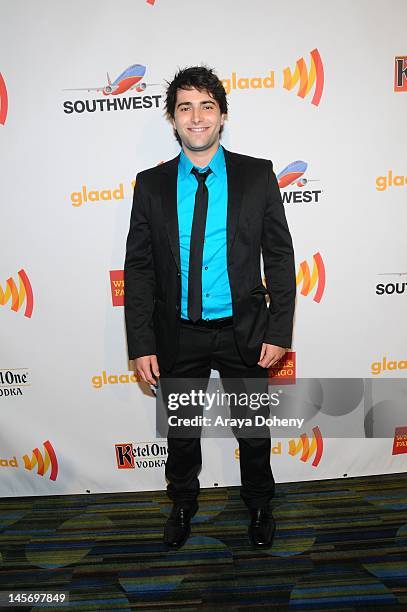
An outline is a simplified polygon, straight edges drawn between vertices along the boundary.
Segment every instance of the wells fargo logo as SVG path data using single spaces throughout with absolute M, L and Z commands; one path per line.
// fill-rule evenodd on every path
M 295 89 L 298 84 L 297 96 L 304 98 L 313 90 L 312 104 L 318 106 L 322 96 L 324 85 L 324 72 L 323 63 L 318 49 L 313 49 L 310 53 L 310 63 L 308 68 L 304 58 L 298 59 L 293 70 L 288 67 L 283 69 L 283 88 L 289 91 Z M 273 89 L 275 86 L 275 70 L 270 70 L 268 74 L 264 76 L 238 76 L 237 72 L 232 72 L 231 76 L 221 80 L 227 93 L 229 93 L 233 90 L 240 89 Z
M 0 305 L 2 306 L 6 305 L 11 300 L 11 309 L 16 312 L 21 309 L 25 301 L 24 316 L 30 318 L 33 311 L 34 299 L 31 284 L 25 271 L 22 268 L 18 273 L 19 285 L 18 289 L 16 283 L 11 276 L 6 282 L 5 288 L 4 290 L 0 284 Z
M 270 367 L 268 371 L 269 373 L 269 384 L 290 384 L 295 383 L 296 379 L 296 353 L 293 351 L 288 351 L 275 365 Z
M 315 455 L 311 464 L 313 467 L 317 467 L 321 459 L 323 452 L 323 439 L 319 427 L 315 427 L 312 429 L 313 435 L 310 441 L 306 433 L 300 434 L 299 440 L 289 440 L 289 446 L 288 455 L 295 456 L 301 452 L 300 461 L 306 462 L 310 460 L 313 455 Z
M 98 389 L 106 385 L 110 385 L 125 384 L 141 382 L 143 380 L 137 375 L 131 372 L 119 374 L 108 374 L 104 370 L 100 375 L 96 375 L 92 377 L 92 386 Z
M 111 270 L 110 273 L 110 277 L 112 300 L 112 306 L 124 306 L 124 270 Z
M 376 177 L 376 190 L 381 191 L 386 190 L 391 187 L 398 187 L 407 186 L 407 176 L 399 175 L 393 175 L 393 170 L 388 170 L 386 175 Z
M 3 125 L 5 124 L 7 118 L 8 108 L 8 98 L 6 85 L 3 77 L 0 72 L 0 124 Z
M 116 463 L 118 469 L 132 469 L 139 468 L 143 469 L 160 468 L 165 465 L 168 451 L 167 450 L 167 446 L 163 445 L 162 446 L 155 442 L 154 443 L 148 442 L 136 444 L 130 443 L 125 443 L 115 444 Z
M 312 292 L 316 285 L 316 290 L 313 297 L 313 301 L 319 303 L 323 296 L 325 288 L 325 282 L 326 278 L 323 260 L 319 252 L 318 252 L 313 255 L 313 268 L 311 273 L 310 268 L 307 261 L 301 262 L 299 271 L 296 277 L 296 282 L 297 286 L 302 284 L 301 293 L 302 295 L 307 296 Z
M 43 451 L 38 448 L 33 449 L 31 459 L 26 453 L 22 458 L 25 469 L 31 471 L 35 470 L 39 476 L 45 476 L 54 482 L 57 478 L 58 472 L 58 462 L 56 454 L 51 442 L 48 440 L 43 443 Z M 19 463 L 16 456 L 9 459 L 0 459 L 0 467 L 5 467 L 20 468 Z
M 306 433 L 301 434 L 298 440 L 288 440 L 288 447 L 287 451 L 289 455 L 294 457 L 300 453 L 302 455 L 298 458 L 303 462 L 309 462 L 313 457 L 311 464 L 313 467 L 317 467 L 321 460 L 323 453 L 323 438 L 318 425 L 312 429 L 313 434 L 311 440 Z M 282 441 L 278 441 L 271 449 L 271 454 L 276 455 L 282 455 Z M 239 448 L 235 448 L 235 460 L 239 459 Z
M 395 427 L 395 432 L 392 453 L 394 455 L 407 453 L 407 427 Z
M 383 371 L 407 370 L 407 360 L 387 360 L 387 356 L 384 356 L 381 361 L 376 361 L 371 364 L 371 373 L 375 375 L 380 375 Z
M 396 56 L 395 59 L 394 82 L 394 91 L 397 92 L 407 91 L 407 56 Z

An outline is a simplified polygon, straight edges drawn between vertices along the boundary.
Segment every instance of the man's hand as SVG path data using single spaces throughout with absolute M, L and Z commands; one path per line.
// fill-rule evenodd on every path
M 277 363 L 284 355 L 286 353 L 286 349 L 272 344 L 263 343 L 260 358 L 258 365 L 264 368 L 268 368 L 273 365 Z
M 134 360 L 134 368 L 145 382 L 155 385 L 156 381 L 153 377 L 159 378 L 160 374 L 156 355 L 148 355 L 146 356 L 139 357 Z

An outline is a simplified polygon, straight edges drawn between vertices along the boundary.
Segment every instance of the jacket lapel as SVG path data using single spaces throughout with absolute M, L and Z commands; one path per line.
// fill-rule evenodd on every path
M 239 156 L 224 149 L 224 152 L 226 164 L 228 188 L 227 221 L 227 251 L 229 255 L 237 231 L 240 212 L 241 208 L 243 191 L 244 191 L 244 168 L 243 164 L 240 164 Z
M 179 236 L 177 205 L 177 185 L 178 169 L 179 155 L 167 163 L 163 168 L 163 172 L 161 182 L 161 188 L 162 208 L 165 218 L 165 223 L 168 235 L 171 250 L 178 268 L 180 272 L 180 259 Z

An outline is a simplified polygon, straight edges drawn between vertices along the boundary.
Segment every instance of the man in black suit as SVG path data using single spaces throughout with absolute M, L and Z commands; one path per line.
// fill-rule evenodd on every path
M 268 368 L 280 360 L 291 343 L 296 286 L 292 243 L 278 186 L 271 162 L 230 152 L 220 146 L 220 136 L 227 113 L 226 93 L 219 78 L 207 67 L 191 67 L 178 72 L 167 88 L 166 109 L 182 152 L 174 159 L 138 174 L 135 188 L 125 262 L 125 311 L 129 358 L 135 360 L 134 367 L 144 381 L 155 384 L 159 377 L 175 380 L 197 378 L 207 383 L 212 368 L 218 369 L 222 379 L 257 379 L 263 389 L 267 389 Z M 168 435 L 168 456 L 166 466 L 167 492 L 174 504 L 164 531 L 164 542 L 171 547 L 181 547 L 190 534 L 190 520 L 197 511 L 201 462 L 200 437 L 180 438 Z M 255 547 L 270 547 L 275 527 L 269 503 L 274 493 L 274 481 L 270 465 L 270 436 L 268 430 L 264 437 L 238 437 L 240 455 L 241 495 L 250 512 L 249 538 Z M 262 282 L 260 256 L 262 252 L 267 289 Z

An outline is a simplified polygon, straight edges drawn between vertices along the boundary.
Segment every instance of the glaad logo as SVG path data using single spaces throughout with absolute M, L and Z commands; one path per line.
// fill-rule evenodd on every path
M 314 427 L 312 431 L 314 433 L 310 441 L 306 433 L 301 434 L 298 440 L 288 440 L 288 454 L 293 457 L 301 452 L 300 460 L 306 462 L 310 460 L 313 455 L 315 455 L 311 464 L 313 467 L 317 467 L 321 460 L 323 453 L 323 439 L 319 427 Z M 271 447 L 271 454 L 276 455 L 282 455 L 282 451 L 283 445 L 282 441 L 278 441 Z M 239 459 L 239 448 L 235 448 L 235 460 Z
M 393 170 L 388 170 L 387 175 L 381 176 L 376 177 L 376 191 L 384 191 L 391 187 L 400 187 L 407 186 L 407 176 L 399 175 L 393 175 Z
M 322 96 L 324 85 L 324 70 L 322 60 L 317 48 L 310 52 L 311 58 L 309 71 L 303 58 L 297 60 L 295 68 L 293 73 L 288 66 L 283 70 L 284 80 L 283 87 L 290 91 L 299 83 L 297 94 L 300 98 L 304 98 L 309 94 L 315 83 L 315 88 L 311 104 L 318 106 Z
M 394 82 L 394 92 L 403 92 L 407 91 L 407 56 L 396 56 L 395 59 Z
M 156 0 L 146 0 L 148 4 L 151 4 L 149 5 L 154 6 Z
M 317 467 L 321 459 L 323 451 L 323 439 L 319 427 L 315 427 L 312 429 L 313 435 L 311 442 L 305 433 L 301 434 L 298 441 L 293 440 L 289 440 L 289 446 L 288 455 L 294 456 L 301 452 L 300 461 L 307 462 L 315 452 L 315 455 L 311 465 Z
M 292 189 L 281 192 L 283 203 L 319 203 L 322 190 L 303 189 L 309 182 L 316 182 L 316 179 L 309 179 L 304 176 L 308 166 L 307 162 L 300 160 L 292 162 L 281 171 L 277 176 L 277 178 L 280 189 L 295 186 L 300 189 Z
M 401 454 L 407 453 L 407 427 L 397 427 L 395 429 L 394 440 L 393 444 L 392 455 Z
M 141 382 L 142 380 L 140 376 L 133 373 L 109 374 L 103 369 L 101 375 L 96 375 L 92 377 L 91 381 L 94 388 L 99 389 L 105 385 L 110 385 L 125 384 Z
M 158 108 L 162 95 L 148 95 L 146 96 L 137 96 L 122 98 L 105 99 L 77 100 L 73 102 L 69 100 L 63 103 L 64 113 L 67 114 L 88 112 L 105 111 L 130 110 Z M 96 87 L 88 87 L 64 89 L 64 91 L 78 91 L 97 92 L 101 93 L 105 96 L 117 96 L 133 90 L 141 94 L 148 86 L 158 86 L 159 84 L 148 84 L 143 80 L 146 70 L 146 66 L 139 64 L 134 64 L 125 69 L 113 82 L 107 72 L 107 83 Z
M 8 397 L 12 396 L 23 395 L 23 389 L 30 385 L 28 378 L 29 375 L 27 369 L 0 369 L 0 397 Z
M 4 289 L 0 286 L 0 305 L 5 306 L 11 298 L 11 309 L 16 312 L 20 310 L 25 300 L 25 307 L 24 316 L 30 318 L 32 315 L 34 303 L 33 293 L 31 284 L 25 271 L 22 269 L 18 272 L 19 284 L 19 289 L 17 289 L 17 285 L 11 276 L 6 282 L 6 288 Z
M 6 85 L 3 77 L 0 72 L 0 124 L 3 125 L 5 124 L 7 118 L 8 108 L 8 98 Z
M 161 446 L 157 443 L 152 443 L 141 443 L 138 445 L 131 443 L 127 443 L 115 444 L 116 460 L 118 469 L 132 469 L 139 468 L 143 469 L 160 468 L 165 465 L 168 450 L 166 446 Z
M 89 189 L 86 185 L 82 185 L 81 191 L 72 192 L 70 196 L 72 206 L 79 207 L 88 202 L 103 202 L 110 201 L 108 202 L 124 200 L 125 196 L 124 189 L 124 184 L 120 183 L 117 188 L 97 190 L 95 189 Z
M 58 463 L 55 451 L 50 441 L 48 440 L 43 443 L 44 449 L 42 453 L 37 447 L 32 452 L 31 460 L 28 455 L 24 455 L 23 458 L 25 469 L 30 471 L 37 467 L 37 474 L 41 476 L 45 476 L 50 468 L 49 479 L 55 481 L 58 474 Z
M 318 106 L 322 96 L 324 85 L 324 70 L 322 60 L 317 48 L 311 51 L 310 69 L 308 69 L 304 58 L 298 59 L 293 73 L 288 66 L 283 71 L 283 88 L 291 91 L 299 82 L 297 96 L 304 98 L 308 95 L 315 85 L 314 93 L 311 102 L 313 105 Z M 232 72 L 231 76 L 221 80 L 228 95 L 232 90 L 263 89 L 274 90 L 276 78 L 274 70 L 270 70 L 266 75 L 258 76 L 244 76 L 240 75 L 236 72 Z
M 377 283 L 375 291 L 377 295 L 399 295 L 407 293 L 407 282 L 403 282 L 399 282 Z M 407 277 L 407 272 L 403 273 L 382 273 L 378 276 L 386 276 Z
M 317 286 L 313 299 L 314 302 L 320 303 L 324 293 L 325 287 L 325 280 L 326 276 L 324 263 L 320 253 L 318 252 L 313 255 L 313 269 L 311 274 L 307 261 L 301 262 L 299 271 L 296 278 L 296 283 L 298 287 L 302 282 L 301 295 L 307 296 L 311 293 L 315 286 Z
M 407 360 L 387 360 L 387 356 L 383 356 L 382 361 L 373 362 L 371 365 L 371 373 L 376 376 L 380 374 L 385 371 L 406 370 L 407 368 Z
M 33 449 L 31 459 L 26 453 L 22 458 L 26 470 L 33 471 L 36 467 L 36 473 L 40 476 L 44 476 L 48 475 L 49 480 L 56 481 L 58 474 L 58 460 L 54 449 L 50 441 L 46 440 L 43 444 L 43 451 L 38 448 Z M 0 467 L 6 467 L 19 468 L 20 466 L 16 456 L 9 459 L 0 458 Z

